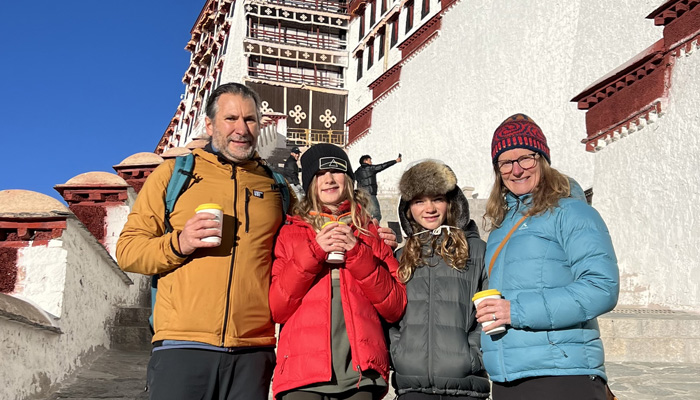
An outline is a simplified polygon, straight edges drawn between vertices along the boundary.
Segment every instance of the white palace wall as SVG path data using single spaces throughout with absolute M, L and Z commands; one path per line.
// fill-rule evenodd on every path
M 373 107 L 371 132 L 349 146 L 349 154 L 355 168 L 361 155 L 370 153 L 375 163 L 394 159 L 401 151 L 404 162 L 377 175 L 380 192 L 395 194 L 400 175 L 411 162 L 425 158 L 438 158 L 453 166 L 462 186 L 473 186 L 477 198 L 487 198 L 493 178 L 490 157 L 490 144 L 493 131 L 509 115 L 520 112 L 530 115 L 542 128 L 548 139 L 554 167 L 576 178 L 585 189 L 593 185 L 594 156 L 586 151 L 580 141 L 586 136 L 585 113 L 578 110 L 570 99 L 596 80 L 654 43 L 661 34 L 661 30 L 644 17 L 665 1 L 661 0 L 596 0 L 563 2 L 462 0 L 443 15 L 439 36 L 402 66 L 399 88 Z M 349 83 L 352 94 L 354 83 Z
M 697 78 L 700 72 L 700 53 L 696 49 L 691 55 L 678 57 L 674 66 L 669 101 L 665 114 L 654 123 L 607 146 L 595 154 L 595 178 L 593 204 L 603 216 L 609 226 L 619 260 L 621 279 L 620 304 L 700 311 L 700 214 L 697 209 L 700 202 L 700 180 L 698 176 L 700 153 L 700 136 L 697 131 L 700 124 L 699 102 L 700 82 Z
M 111 346 L 109 329 L 113 322 L 116 307 L 137 304 L 144 291 L 148 290 L 149 282 L 147 277 L 135 274 L 124 274 L 99 242 L 75 219 L 69 218 L 61 239 L 51 240 L 48 245 L 23 248 L 17 263 L 21 269 L 37 271 L 36 277 L 43 276 L 44 283 L 33 280 L 25 280 L 24 284 L 35 289 L 51 286 L 53 291 L 51 295 L 23 294 L 22 298 L 30 298 L 33 304 L 53 314 L 54 325 L 61 332 L 0 318 L 0 374 L 3 383 L 0 387 L 0 399 L 43 398 L 80 367 L 92 361 L 103 349 Z

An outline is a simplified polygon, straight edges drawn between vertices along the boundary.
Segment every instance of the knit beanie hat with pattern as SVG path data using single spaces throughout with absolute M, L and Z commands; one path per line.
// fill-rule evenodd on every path
M 304 191 L 308 194 L 308 189 L 316 173 L 320 170 L 327 169 L 341 171 L 354 180 L 354 175 L 347 153 L 342 149 L 335 145 L 327 143 L 320 143 L 310 147 L 301 157 L 302 183 Z
M 492 161 L 495 165 L 501 153 L 516 148 L 523 148 L 528 149 L 540 154 L 551 164 L 550 153 L 546 138 L 539 127 L 531 118 L 524 114 L 514 114 L 501 123 L 494 133 L 492 141 Z

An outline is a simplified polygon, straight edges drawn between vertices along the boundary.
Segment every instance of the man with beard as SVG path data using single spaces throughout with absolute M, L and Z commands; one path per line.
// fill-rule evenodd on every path
M 219 87 L 211 94 L 206 107 L 205 127 L 212 140 L 205 148 L 193 150 L 194 164 L 189 185 L 178 199 L 171 215 L 165 216 L 164 197 L 175 163 L 171 160 L 164 162 L 148 178 L 136 201 L 118 241 L 117 256 L 120 267 L 126 271 L 159 276 L 157 298 L 155 303 L 153 349 L 146 379 L 151 399 L 267 399 L 274 364 L 275 326 L 271 319 L 268 304 L 272 248 L 276 234 L 284 219 L 281 191 L 255 150 L 259 133 L 259 98 L 255 92 L 241 84 L 229 83 Z M 196 213 L 195 208 L 204 203 L 213 203 L 223 207 L 223 218 L 219 223 L 211 213 Z M 204 240 L 212 236 L 220 236 L 220 243 Z M 165 227 L 169 221 L 172 231 Z

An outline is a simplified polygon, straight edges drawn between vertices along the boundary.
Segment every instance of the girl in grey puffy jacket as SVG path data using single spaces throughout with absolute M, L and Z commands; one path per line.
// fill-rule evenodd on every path
M 399 323 L 390 330 L 390 352 L 394 369 L 393 384 L 400 400 L 429 399 L 473 400 L 487 398 L 489 394 L 489 382 L 483 366 L 480 348 L 480 327 L 475 318 L 476 312 L 470 298 L 488 284 L 484 266 L 485 243 L 480 239 L 476 225 L 470 218 L 468 203 L 457 183 L 456 176 L 448 166 L 438 161 L 429 160 L 418 163 L 405 172 L 400 181 L 399 217 L 402 229 L 408 238 L 405 246 L 397 251 L 400 266 L 398 272 L 399 279 L 406 283 L 407 303 L 405 314 Z

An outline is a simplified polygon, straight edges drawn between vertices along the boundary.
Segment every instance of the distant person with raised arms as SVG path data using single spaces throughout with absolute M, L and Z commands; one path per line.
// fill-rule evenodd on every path
M 376 197 L 378 189 L 376 174 L 402 161 L 401 154 L 399 154 L 397 159 L 388 161 L 384 163 L 376 165 L 372 164 L 372 158 L 368 155 L 363 155 L 360 159 L 360 167 L 355 171 L 355 175 L 357 182 L 357 188 L 365 191 L 369 194 L 370 204 L 370 213 L 379 223 L 382 218 L 381 209 L 377 197 Z

